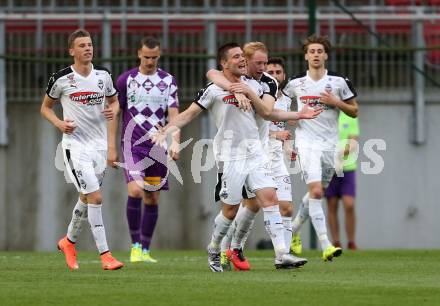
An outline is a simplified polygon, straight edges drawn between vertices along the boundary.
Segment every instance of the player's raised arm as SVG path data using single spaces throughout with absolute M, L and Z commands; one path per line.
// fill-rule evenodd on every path
M 333 94 L 328 92 L 322 92 L 320 102 L 321 102 L 327 105 L 339 108 L 342 111 L 349 116 L 353 118 L 356 118 L 358 114 L 358 104 L 355 98 L 354 98 L 344 101 L 340 99 Z
M 273 110 L 269 117 L 269 120 L 278 121 L 298 120 L 303 119 L 313 119 L 317 117 L 324 110 L 321 108 L 316 108 L 316 109 L 308 107 L 309 106 L 304 106 L 301 110 L 300 112 L 287 111 L 276 109 Z
M 180 156 L 179 155 L 180 134 L 180 131 L 177 131 L 173 133 L 172 141 L 171 145 L 169 149 L 169 153 L 170 157 L 174 160 L 178 160 Z M 169 108 L 168 111 L 169 120 L 170 122 L 174 120 L 179 115 L 179 111 L 178 108 Z
M 198 103 L 194 102 L 187 108 L 184 112 L 180 113 L 174 118 L 164 127 L 160 129 L 158 133 L 152 135 L 152 142 L 156 144 L 162 144 L 165 140 L 167 135 L 172 133 L 177 132 L 201 113 L 203 109 Z
M 214 69 L 210 69 L 206 74 L 207 79 L 209 80 L 218 86 L 226 90 L 230 91 L 231 86 L 233 83 L 226 78 L 223 73 L 224 72 Z M 250 111 L 252 108 L 250 101 L 243 93 L 238 92 L 234 94 L 239 104 L 239 108 L 245 111 Z
M 236 93 L 242 93 L 246 95 L 250 100 L 256 111 L 260 116 L 269 121 L 269 117 L 273 110 L 274 103 L 274 99 L 272 98 L 273 101 L 271 102 L 266 101 L 264 97 L 269 96 L 265 94 L 261 99 L 255 91 L 250 88 L 247 84 L 241 83 L 233 83 L 230 87 L 230 91 L 235 94 Z

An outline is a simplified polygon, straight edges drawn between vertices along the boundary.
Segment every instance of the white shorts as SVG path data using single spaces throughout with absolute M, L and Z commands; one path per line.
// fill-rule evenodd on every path
M 335 158 L 335 151 L 325 151 L 314 148 L 306 147 L 301 147 L 297 148 L 298 158 L 302 173 L 303 180 L 308 184 L 314 182 L 322 182 L 323 187 L 326 188 L 330 182 L 335 172 L 334 162 Z
M 223 162 L 222 168 L 223 172 L 221 178 L 219 196 L 221 201 L 226 204 L 233 205 L 238 205 L 242 199 L 243 186 L 246 186 L 247 190 L 253 193 L 258 190 L 265 188 L 276 188 L 276 184 L 270 170 L 269 163 L 264 155 L 257 155 L 257 156 L 244 160 L 229 161 Z
M 104 177 L 107 161 L 107 150 L 88 150 L 72 148 L 68 149 L 63 148 L 64 163 L 69 176 L 78 191 L 83 194 L 88 194 L 100 189 Z
M 284 158 L 284 152 L 282 151 L 280 152 L 270 152 L 270 157 L 271 163 L 270 167 L 272 172 L 275 177 L 280 176 L 289 175 L 286 164 Z
M 287 201 L 292 202 L 292 193 L 291 180 L 289 175 L 284 175 L 286 176 L 279 176 L 275 177 L 275 181 L 277 186 L 277 192 L 276 190 L 277 196 L 279 201 Z

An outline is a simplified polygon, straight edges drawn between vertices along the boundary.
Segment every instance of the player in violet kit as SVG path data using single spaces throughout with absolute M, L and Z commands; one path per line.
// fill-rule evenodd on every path
M 140 65 L 125 72 L 118 77 L 117 84 L 120 105 L 122 112 L 123 124 L 121 136 L 121 141 L 124 163 L 124 171 L 128 190 L 127 211 L 126 209 L 128 223 L 132 244 L 130 262 L 146 262 L 155 263 L 149 252 L 150 244 L 158 217 L 158 207 L 160 190 L 168 190 L 168 174 L 167 163 L 168 157 L 165 149 L 152 143 L 148 135 L 157 131 L 156 127 L 165 125 L 168 119 L 172 120 L 179 112 L 176 80 L 172 75 L 158 67 L 158 62 L 161 53 L 159 41 L 152 37 L 146 37 L 141 40 L 138 50 Z M 179 158 L 179 136 L 177 132 L 173 137 L 173 141 L 169 149 L 169 155 L 174 161 Z

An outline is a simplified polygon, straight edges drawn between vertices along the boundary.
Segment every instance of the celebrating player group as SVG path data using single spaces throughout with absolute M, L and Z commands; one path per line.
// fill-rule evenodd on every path
M 218 129 L 212 142 L 218 178 L 215 194 L 220 210 L 215 219 L 211 239 L 207 247 L 209 269 L 214 272 L 221 272 L 232 267 L 237 270 L 250 270 L 251 266 L 244 254 L 243 249 L 257 213 L 261 208 L 264 218 L 264 225 L 274 247 L 274 266 L 278 269 L 299 268 L 307 263 L 307 259 L 301 257 L 302 248 L 300 236 L 301 225 L 310 217 L 322 250 L 322 259 L 327 262 L 342 254 L 342 249 L 331 244 L 327 235 L 326 221 L 322 206 L 323 192 L 335 172 L 336 147 L 338 140 L 338 118 L 340 110 L 352 118 L 357 116 L 356 92 L 348 78 L 327 70 L 325 66 L 331 46 L 327 38 L 313 35 L 304 40 L 303 49 L 308 69 L 286 82 L 285 64 L 282 58 L 269 58 L 268 48 L 262 42 L 249 42 L 242 47 L 234 42 L 220 46 L 217 53 L 218 70 L 207 71 L 209 82 L 197 95 L 190 106 L 182 113 L 178 112 L 178 87 L 174 77 L 158 67 L 160 44 L 155 38 L 145 37 L 138 47 L 139 66 L 122 73 L 114 87 L 109 71 L 92 65 L 93 47 L 89 32 L 77 29 L 69 38 L 69 52 L 74 60 L 74 64 L 54 74 L 49 82 L 41 109 L 41 114 L 63 133 L 62 143 L 66 168 L 79 194 L 66 235 L 57 243 L 70 269 L 78 269 L 75 245 L 83 220 L 88 220 L 101 258 L 103 270 L 115 270 L 124 266 L 111 255 L 107 244 L 101 211 L 102 199 L 100 190 L 106 164 L 113 167 L 120 164 L 124 169 L 128 189 L 127 216 L 132 245 L 130 255 L 130 262 L 156 263 L 150 252 L 150 244 L 158 217 L 159 192 L 168 189 L 167 176 L 167 159 L 179 159 L 180 129 L 205 110 L 209 110 Z M 285 124 L 296 125 L 295 149 L 304 180 L 308 188 L 293 221 L 292 187 L 285 160 L 295 154 L 291 145 L 292 135 Z M 52 108 L 59 99 L 63 108 L 63 119 L 59 119 Z M 123 123 L 121 139 L 117 139 L 120 111 Z M 167 148 L 166 141 L 169 134 L 173 135 L 171 145 Z M 296 101 L 297 111 L 291 111 L 291 104 Z M 122 153 L 121 164 L 118 155 L 118 142 Z

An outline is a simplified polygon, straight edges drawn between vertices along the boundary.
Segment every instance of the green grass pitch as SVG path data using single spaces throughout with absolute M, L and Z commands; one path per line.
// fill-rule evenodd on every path
M 208 269 L 206 254 L 202 251 L 153 251 L 154 257 L 160 260 L 158 264 L 128 263 L 128 253 L 114 252 L 115 256 L 126 263 L 125 267 L 118 271 L 102 271 L 96 253 L 90 252 L 79 252 L 78 257 L 80 270 L 69 273 L 61 253 L 15 252 L 0 252 L 0 305 L 155 305 L 253 305 L 408 305 L 440 305 L 440 250 L 393 250 L 389 251 L 368 251 L 346 252 L 340 257 L 329 263 L 322 262 L 317 251 L 308 251 L 303 255 L 310 260 L 304 268 L 292 270 L 274 270 L 272 252 L 268 251 L 248 251 L 247 255 L 252 265 L 252 270 L 248 272 L 235 272 L 213 273 Z

